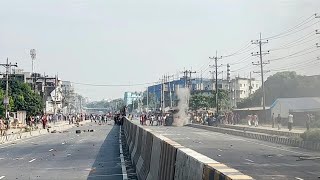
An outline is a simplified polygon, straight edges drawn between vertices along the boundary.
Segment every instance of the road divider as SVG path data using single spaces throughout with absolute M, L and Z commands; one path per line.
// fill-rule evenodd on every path
M 133 123 L 130 120 L 126 119 L 123 126 L 126 139 L 133 164 L 136 166 L 136 172 L 139 180 L 169 180 L 173 179 L 180 180 L 192 180 L 196 179 L 209 180 L 253 180 L 250 176 L 245 175 L 238 171 L 218 162 L 191 149 L 187 148 L 168 138 L 158 134 L 149 129 Z

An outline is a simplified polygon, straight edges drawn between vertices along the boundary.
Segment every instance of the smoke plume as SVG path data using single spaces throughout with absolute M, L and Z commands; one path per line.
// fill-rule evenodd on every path
M 176 126 L 181 126 L 185 125 L 189 123 L 189 118 L 187 113 L 189 108 L 189 104 L 190 90 L 187 88 L 179 88 L 176 93 L 179 101 L 178 100 L 178 104 L 177 108 L 179 109 L 179 112 L 175 114 L 174 115 L 174 120 L 173 125 Z

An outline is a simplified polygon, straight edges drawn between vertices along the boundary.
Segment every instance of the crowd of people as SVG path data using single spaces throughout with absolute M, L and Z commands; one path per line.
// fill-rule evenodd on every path
M 143 125 L 147 125 L 152 126 L 157 125 L 155 126 L 160 126 L 164 125 L 164 123 L 166 119 L 169 115 L 167 114 L 154 114 L 148 113 L 150 114 L 141 114 L 140 117 L 140 124 Z
M 50 128 L 49 124 L 54 124 L 58 122 L 64 121 L 69 123 L 70 124 L 74 124 L 84 120 L 91 120 L 91 122 L 93 122 L 101 124 L 105 124 L 109 120 L 111 121 L 113 118 L 115 126 L 116 125 L 122 125 L 123 123 L 123 118 L 125 115 L 125 113 L 114 113 L 108 112 L 110 113 L 100 114 L 85 114 L 81 113 L 67 114 L 45 114 L 33 116 L 34 115 L 27 116 L 25 120 L 26 124 L 26 126 L 32 129 L 37 129 L 40 127 L 46 130 L 49 126 Z M 4 118 L 0 118 L 0 136 L 5 135 L 6 131 L 12 126 L 10 124 L 16 120 L 17 119 L 14 119 L 12 113 L 11 115 L 10 113 L 9 118 L 5 119 Z M 19 128 L 24 127 L 23 125 Z

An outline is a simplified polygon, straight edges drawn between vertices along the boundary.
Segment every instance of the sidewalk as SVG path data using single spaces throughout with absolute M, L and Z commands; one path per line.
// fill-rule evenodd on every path
M 24 132 L 24 127 L 23 130 L 22 128 L 23 132 L 20 131 L 20 129 L 9 129 L 7 135 L 1 136 L 0 137 L 0 144 L 10 143 L 17 140 L 25 139 L 30 137 L 39 136 L 39 135 L 51 133 L 52 131 L 56 130 L 56 132 L 62 132 L 75 126 L 77 125 L 75 124 L 71 124 L 70 126 L 68 121 L 60 121 L 54 124 L 54 123 L 47 124 L 52 127 L 50 128 L 48 133 L 47 129 L 43 129 L 41 124 L 40 124 L 38 129 L 28 132 Z M 85 124 L 86 123 L 91 122 L 87 120 L 84 121 L 82 121 L 78 124 L 81 126 Z
M 19 128 L 16 129 L 16 128 L 11 127 L 9 130 L 8 128 L 7 135 L 13 134 L 17 134 L 26 132 L 25 129 L 25 127 Z M 54 127 L 57 127 L 68 124 L 68 121 L 59 121 L 56 123 L 48 123 L 47 126 L 51 127 L 50 129 Z M 37 124 L 37 127 L 39 128 L 35 128 L 31 131 L 38 131 L 42 129 L 43 129 L 42 126 L 42 124 Z
M 222 125 L 231 126 L 236 126 L 244 128 L 252 128 L 268 130 L 283 132 L 289 132 L 296 133 L 300 133 L 300 134 L 305 132 L 306 130 L 306 128 L 298 127 L 293 127 L 293 128 L 290 132 L 286 126 L 282 126 L 280 130 L 279 131 L 276 125 L 275 128 L 272 128 L 272 125 L 259 125 L 258 127 L 246 125 L 239 125 L 241 124 L 234 125 L 228 124 L 224 124 Z

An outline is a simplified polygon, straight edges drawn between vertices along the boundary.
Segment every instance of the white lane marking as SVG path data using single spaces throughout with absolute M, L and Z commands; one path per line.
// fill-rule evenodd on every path
M 53 149 L 50 149 L 49 152 L 53 151 Z
M 36 160 L 36 158 L 35 158 L 31 160 L 28 162 L 30 163 Z
M 304 180 L 304 179 L 297 177 L 295 177 L 295 179 L 300 180 Z
M 253 163 L 255 162 L 249 159 L 245 159 L 245 160 L 250 162 Z
M 0 180 L 1 179 L 5 178 L 5 176 L 0 176 Z
M 123 180 L 127 180 L 128 178 L 126 169 L 125 164 L 123 153 L 122 145 L 121 136 L 121 127 L 120 125 L 119 138 L 119 145 L 120 153 L 121 165 L 122 171 L 123 177 L 122 175 L 123 179 Z

